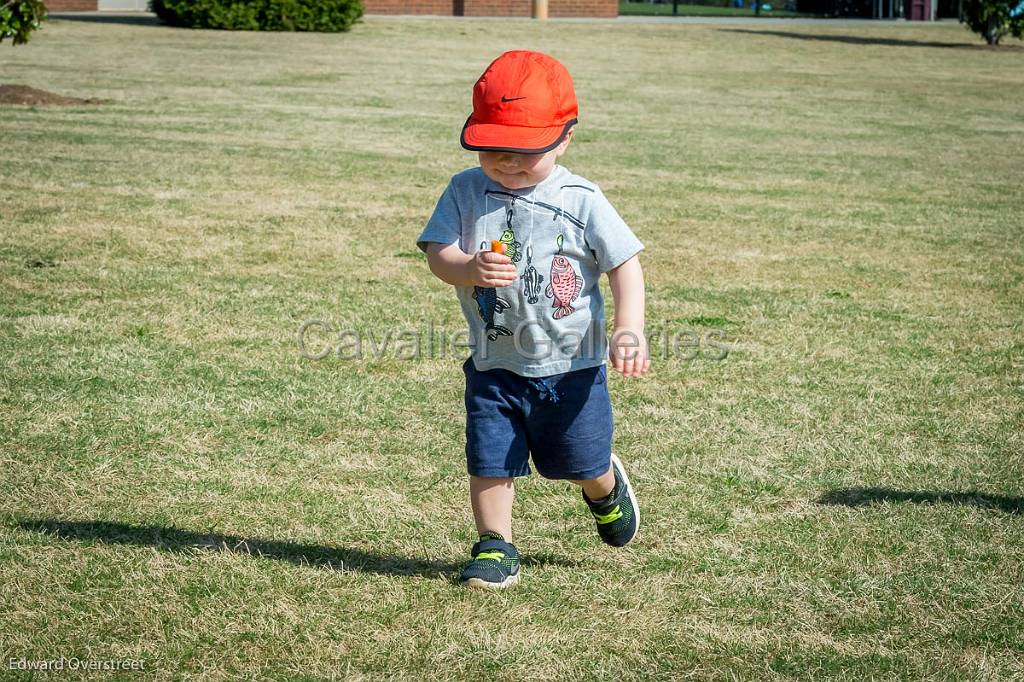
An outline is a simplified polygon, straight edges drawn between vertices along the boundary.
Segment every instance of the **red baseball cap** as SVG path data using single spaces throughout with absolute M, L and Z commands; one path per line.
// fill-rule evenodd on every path
M 491 63 L 476 82 L 473 93 L 473 112 L 468 118 L 461 133 L 461 144 L 465 149 L 475 151 L 504 151 L 522 153 L 544 153 L 557 147 L 577 120 L 578 105 L 571 76 L 565 66 L 551 56 L 539 52 L 522 50 L 505 52 Z

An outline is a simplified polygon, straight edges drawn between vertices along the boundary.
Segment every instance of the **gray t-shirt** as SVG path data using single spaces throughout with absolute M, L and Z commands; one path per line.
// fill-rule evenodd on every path
M 608 347 L 603 300 L 599 286 L 599 275 L 623 263 L 645 248 L 596 185 L 557 164 L 550 175 L 538 185 L 523 189 L 508 189 L 488 178 L 479 166 L 454 175 L 416 243 L 425 252 L 428 242 L 457 243 L 466 254 L 489 249 L 491 239 L 505 242 L 506 253 L 517 267 L 518 279 L 510 286 L 493 288 L 455 287 L 469 327 L 473 361 L 479 371 L 500 367 L 527 377 L 541 377 L 604 364 Z

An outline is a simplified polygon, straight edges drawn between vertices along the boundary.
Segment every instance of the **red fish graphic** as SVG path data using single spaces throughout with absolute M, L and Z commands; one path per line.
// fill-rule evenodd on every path
M 546 296 L 554 299 L 552 307 L 556 308 L 553 314 L 553 319 L 560 319 L 576 311 L 571 304 L 579 296 L 583 283 L 582 277 L 577 274 L 566 257 L 557 254 L 552 261 L 550 272 L 550 282 L 545 291 Z

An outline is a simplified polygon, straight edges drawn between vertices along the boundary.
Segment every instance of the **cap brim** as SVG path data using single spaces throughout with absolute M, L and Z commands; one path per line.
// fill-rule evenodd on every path
M 548 152 L 557 147 L 563 140 L 571 127 L 578 122 L 575 118 L 562 125 L 545 128 L 532 128 L 492 124 L 474 123 L 471 115 L 464 124 L 460 141 L 463 148 L 473 151 L 498 151 L 535 154 Z

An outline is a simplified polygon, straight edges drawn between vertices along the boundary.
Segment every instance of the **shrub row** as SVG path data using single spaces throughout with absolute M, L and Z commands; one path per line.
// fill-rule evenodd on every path
M 339 32 L 348 31 L 363 14 L 362 0 L 151 0 L 151 10 L 166 24 L 182 27 L 239 30 Z

